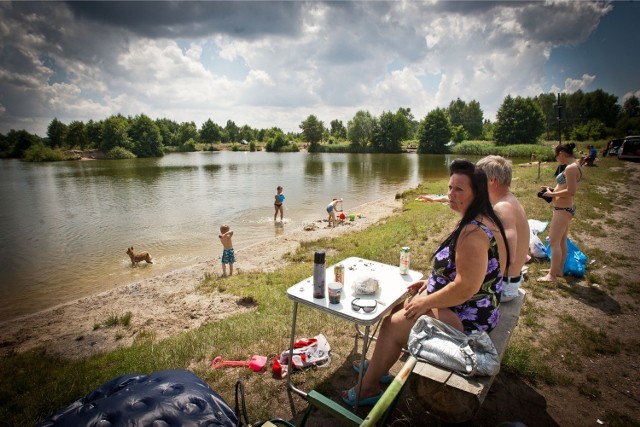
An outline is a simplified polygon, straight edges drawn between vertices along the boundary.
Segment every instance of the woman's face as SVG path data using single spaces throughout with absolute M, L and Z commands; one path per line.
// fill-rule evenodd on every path
M 463 216 L 468 207 L 473 201 L 474 197 L 470 179 L 467 175 L 454 173 L 450 178 L 449 182 L 448 191 L 449 207 Z

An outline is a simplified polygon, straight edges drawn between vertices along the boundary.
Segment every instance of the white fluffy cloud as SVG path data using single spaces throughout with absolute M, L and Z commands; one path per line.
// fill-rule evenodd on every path
M 478 101 L 490 120 L 507 94 L 529 96 L 558 89 L 547 83 L 544 68 L 554 47 L 576 45 L 585 40 L 611 8 L 606 4 L 587 2 L 512 3 L 429 2 L 179 2 L 0 3 L 0 132 L 23 128 L 43 135 L 49 122 L 55 117 L 67 123 L 73 120 L 101 120 L 113 114 L 138 115 L 201 123 L 209 118 L 223 125 L 229 120 L 255 127 L 278 126 L 288 131 L 299 131 L 298 125 L 311 113 L 326 123 L 338 118 L 345 123 L 359 110 L 368 110 L 374 115 L 408 106 L 418 120 L 435 107 L 445 107 L 456 98 Z M 564 92 L 590 88 L 596 76 L 586 72 L 566 79 Z

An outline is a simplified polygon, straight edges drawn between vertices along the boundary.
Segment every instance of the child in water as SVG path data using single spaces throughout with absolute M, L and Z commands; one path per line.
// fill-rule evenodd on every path
M 223 276 L 226 276 L 226 265 L 229 264 L 229 275 L 233 275 L 233 266 L 235 261 L 235 257 L 234 252 L 232 241 L 233 232 L 228 225 L 224 224 L 220 228 L 219 238 L 223 246 L 223 252 L 221 260 L 223 273 Z
M 274 220 L 275 222 L 278 214 L 279 212 L 280 214 L 280 220 L 282 223 L 283 217 L 283 202 L 285 198 L 284 194 L 282 194 L 283 189 L 282 185 L 277 187 L 277 192 L 274 197 L 275 201 L 274 202 L 275 213 L 274 214 Z
M 327 206 L 326 210 L 328 214 L 328 226 L 330 227 L 334 227 L 336 223 L 336 217 L 335 212 L 343 212 L 343 210 L 338 210 L 336 206 L 337 204 L 342 202 L 343 200 L 342 198 L 338 199 L 339 198 L 334 198 Z

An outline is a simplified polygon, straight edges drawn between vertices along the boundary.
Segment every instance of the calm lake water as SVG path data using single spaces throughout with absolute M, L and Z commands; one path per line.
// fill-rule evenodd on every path
M 452 156 L 404 154 L 251 153 L 223 151 L 218 152 L 171 154 L 161 158 L 112 161 L 74 161 L 37 164 L 10 160 L 0 160 L 0 266 L 0 321 L 36 312 L 55 305 L 99 292 L 152 275 L 212 259 L 220 254 L 221 248 L 217 235 L 221 224 L 228 223 L 234 231 L 234 245 L 236 250 L 275 236 L 326 216 L 325 205 L 334 197 L 344 197 L 343 208 L 347 211 L 360 205 L 416 186 L 422 181 L 445 178 Z M 273 196 L 278 185 L 284 186 L 285 226 L 276 228 L 273 221 Z M 151 253 L 156 264 L 133 269 L 125 252 L 128 246 Z

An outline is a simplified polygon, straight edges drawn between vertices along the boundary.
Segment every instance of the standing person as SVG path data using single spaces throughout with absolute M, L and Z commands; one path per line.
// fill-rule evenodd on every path
M 549 245 L 551 249 L 551 265 L 548 274 L 537 279 L 541 282 L 549 282 L 563 276 L 564 266 L 567 255 L 567 240 L 570 222 L 577 210 L 573 200 L 577 190 L 578 184 L 582 178 L 582 171 L 573 153 L 575 143 L 568 143 L 556 145 L 554 152 L 556 159 L 560 165 L 566 167 L 556 177 L 556 184 L 554 188 L 546 187 L 540 187 L 545 192 L 540 196 L 553 198 L 553 213 L 549 233 Z
M 336 207 L 337 203 L 343 202 L 343 198 L 333 198 L 332 202 L 331 202 L 327 205 L 326 210 L 328 214 L 328 219 L 329 227 L 333 227 L 336 223 L 336 219 L 335 212 L 343 212 L 343 210 L 338 210 Z
M 233 232 L 228 225 L 224 224 L 220 228 L 219 238 L 223 246 L 223 252 L 221 260 L 223 273 L 223 276 L 226 276 L 226 265 L 229 264 L 229 275 L 233 275 L 233 266 L 235 261 L 235 257 L 234 252 L 232 241 Z
M 282 223 L 283 219 L 283 202 L 285 198 L 284 194 L 282 194 L 283 188 L 282 186 L 278 186 L 277 191 L 274 197 L 274 205 L 275 211 L 274 216 L 274 220 L 275 222 L 278 214 L 279 212 L 280 214 L 280 220 Z
M 419 317 L 426 314 L 442 321 L 468 334 L 476 330 L 490 331 L 498 324 L 502 273 L 509 264 L 509 254 L 504 229 L 490 202 L 487 186 L 488 182 L 485 173 L 468 160 L 455 160 L 449 165 L 450 175 L 448 195 L 450 209 L 458 213 L 461 219 L 451 233 L 440 245 L 432 257 L 433 267 L 428 279 L 419 281 L 409 286 L 409 291 L 414 295 L 383 320 L 373 354 L 367 366 L 362 380 L 359 405 L 374 405 L 382 395 L 379 382 L 397 360 L 407 342 L 410 331 Z M 342 400 L 349 405 L 355 405 L 356 390 L 353 388 L 342 393 Z
M 523 281 L 522 269 L 526 261 L 529 250 L 529 243 L 530 231 L 526 213 L 522 205 L 510 190 L 512 178 L 512 166 L 510 161 L 501 156 L 490 155 L 480 159 L 475 165 L 487 175 L 489 196 L 494 211 L 500 219 L 504 228 L 512 260 L 503 278 L 501 302 L 507 302 L 518 296 L 518 290 Z

